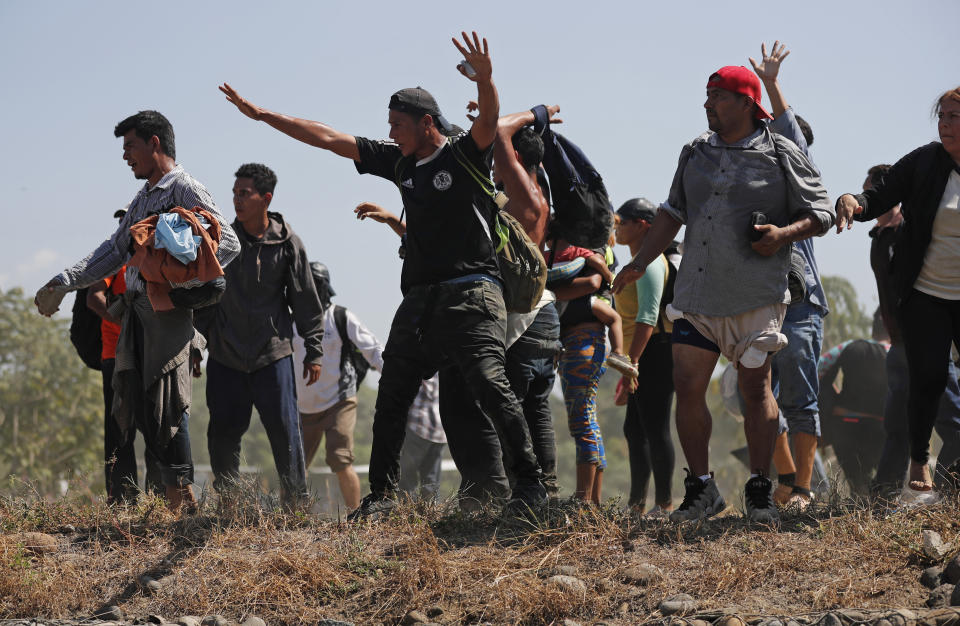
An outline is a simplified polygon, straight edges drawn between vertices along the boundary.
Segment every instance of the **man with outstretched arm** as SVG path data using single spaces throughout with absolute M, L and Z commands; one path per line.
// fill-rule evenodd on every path
M 146 181 L 130 204 L 116 231 L 83 259 L 54 277 L 38 291 L 35 300 L 41 314 L 49 316 L 55 312 L 66 293 L 94 284 L 115 273 L 126 263 L 126 290 L 123 298 L 111 307 L 111 315 L 123 317 L 115 361 L 113 414 L 124 436 L 130 436 L 132 427 L 140 428 L 147 448 L 157 458 L 169 508 L 176 511 L 196 507 L 192 491 L 193 465 L 188 428 L 191 400 L 190 351 L 205 346 L 204 338 L 193 328 L 193 307 L 185 304 L 168 311 L 155 312 L 147 296 L 147 286 L 138 266 L 131 262 L 131 226 L 150 216 L 178 206 L 188 209 L 199 207 L 209 212 L 220 223 L 221 235 L 215 258 L 223 268 L 239 253 L 239 241 L 220 213 L 208 191 L 176 162 L 174 131 L 166 117 L 155 111 L 142 111 L 121 121 L 114 129 L 114 136 L 123 139 L 123 157 L 136 179 Z M 171 287 L 171 297 L 188 289 L 203 290 L 207 285 L 193 279 Z
M 518 481 L 512 495 L 527 504 L 537 504 L 545 498 L 541 477 L 522 412 L 504 372 L 504 343 L 506 315 L 495 248 L 492 238 L 494 214 L 484 192 L 467 167 L 489 172 L 491 146 L 496 136 L 499 104 L 487 42 L 463 32 L 463 42 L 452 40 L 464 59 L 457 69 L 477 85 L 480 114 L 468 133 L 458 133 L 442 115 L 433 97 L 419 86 L 394 92 L 388 104 L 391 142 L 375 141 L 336 131 L 329 126 L 268 111 L 241 98 L 228 84 L 220 88 L 244 115 L 266 123 L 296 139 L 355 161 L 358 172 L 378 175 L 396 184 L 403 200 L 407 229 L 401 287 L 404 297 L 394 319 L 384 353 L 384 364 L 374 418 L 370 473 L 371 493 L 363 499 L 357 515 L 375 515 L 392 509 L 399 476 L 399 456 L 404 437 L 407 413 L 424 378 L 429 378 L 442 364 L 457 367 L 486 416 L 495 422 Z
M 760 105 L 760 84 L 756 76 L 744 67 L 725 66 L 709 77 L 704 105 L 710 130 L 683 147 L 667 202 L 663 203 L 636 257 L 615 277 L 614 292 L 639 278 L 685 223 L 684 256 L 676 279 L 674 301 L 666 309 L 673 322 L 674 379 L 677 396 L 677 432 L 689 466 L 683 503 L 669 517 L 676 521 L 708 518 L 726 508 L 709 469 L 709 440 L 713 422 L 704 397 L 720 353 L 737 365 L 739 386 L 746 405 L 744 425 L 753 473 L 745 486 L 746 514 L 751 521 L 775 522 L 778 518 L 768 474 L 777 430 L 778 407 L 770 389 L 770 355 L 784 346 L 785 339 L 780 330 L 790 298 L 787 283 L 791 242 L 825 232 L 833 223 L 834 213 L 817 171 L 796 145 L 771 132 L 762 121 L 771 117 Z M 767 223 L 757 225 L 760 212 Z

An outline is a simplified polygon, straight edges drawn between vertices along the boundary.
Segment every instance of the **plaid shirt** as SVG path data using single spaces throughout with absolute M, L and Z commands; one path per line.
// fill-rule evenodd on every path
M 446 443 L 446 437 L 440 420 L 439 407 L 439 378 L 436 373 L 431 379 L 422 381 L 420 390 L 409 410 L 406 429 L 421 438 L 436 443 Z
M 92 252 L 72 267 L 55 276 L 53 280 L 57 282 L 66 290 L 80 289 L 114 274 L 129 260 L 131 238 L 129 227 L 151 215 L 178 206 L 189 208 L 199 206 L 214 215 L 221 224 L 222 233 L 216 256 L 221 266 L 225 267 L 239 252 L 239 242 L 234 231 L 224 219 L 206 188 L 177 165 L 151 188 L 147 182 L 128 206 L 126 214 L 113 235 L 102 243 Z M 137 267 L 128 265 L 125 277 L 128 291 L 145 293 L 145 286 Z M 200 285 L 200 281 L 193 280 L 185 283 L 171 285 L 175 287 L 192 287 Z

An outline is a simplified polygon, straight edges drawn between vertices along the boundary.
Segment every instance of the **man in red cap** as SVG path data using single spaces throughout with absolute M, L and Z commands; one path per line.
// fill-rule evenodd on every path
M 642 276 L 645 269 L 669 244 L 684 224 L 684 255 L 675 284 L 674 300 L 666 312 L 673 325 L 674 380 L 677 398 L 677 432 L 689 467 L 683 503 L 669 517 L 676 521 L 708 518 L 726 507 L 709 469 L 709 442 L 713 422 L 704 397 L 720 353 L 735 364 L 746 408 L 744 425 L 753 473 L 745 486 L 746 513 L 749 520 L 770 523 L 778 519 L 768 475 L 777 428 L 778 407 L 771 391 L 770 356 L 787 342 L 780 330 L 790 298 L 787 282 L 791 242 L 827 232 L 836 216 L 816 169 L 796 145 L 769 130 L 765 122 L 772 118 L 761 105 L 761 85 L 756 75 L 745 67 L 724 66 L 708 78 L 705 106 L 709 130 L 683 147 L 668 199 L 662 205 L 639 252 L 614 281 L 615 292 Z

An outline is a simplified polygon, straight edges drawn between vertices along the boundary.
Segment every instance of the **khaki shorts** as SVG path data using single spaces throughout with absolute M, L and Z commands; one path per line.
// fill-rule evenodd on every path
M 721 354 L 736 366 L 742 365 L 748 368 L 757 368 L 763 365 L 769 355 L 778 351 L 787 345 L 787 337 L 780 332 L 787 309 L 787 304 L 775 303 L 732 316 L 716 317 L 693 313 L 680 312 L 671 305 L 667 305 L 667 316 L 672 321 L 682 318 L 687 320 L 702 336 L 711 341 L 720 349 Z
M 334 472 L 338 472 L 350 466 L 354 460 L 353 448 L 354 444 L 353 437 L 356 422 L 357 402 L 355 397 L 346 399 L 319 413 L 300 413 L 306 467 L 310 466 L 324 436 L 326 433 L 326 463 Z

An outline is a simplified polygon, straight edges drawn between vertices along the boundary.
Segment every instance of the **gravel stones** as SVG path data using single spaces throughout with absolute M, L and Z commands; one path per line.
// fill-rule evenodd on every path
M 58 548 L 57 539 L 51 535 L 38 532 L 27 532 L 16 534 L 12 536 L 14 542 L 22 545 L 24 550 L 28 553 L 37 556 L 56 552 Z
M 644 564 L 638 566 L 625 569 L 622 573 L 622 577 L 625 582 L 637 586 L 647 586 L 662 579 L 663 575 L 661 570 L 655 566 Z
M 943 582 L 953 584 L 960 584 L 960 554 L 951 560 L 943 570 L 942 577 Z
M 659 605 L 659 610 L 665 615 L 687 614 L 696 611 L 698 605 L 695 599 L 691 596 L 687 594 L 677 594 L 665 598 Z
M 925 604 L 930 608 L 941 608 L 949 606 L 950 600 L 954 587 L 953 585 L 943 584 L 932 590 Z
M 930 589 L 936 588 L 941 582 L 941 570 L 937 567 L 930 567 L 923 570 L 920 577 L 921 584 Z
M 922 530 L 922 542 L 924 554 L 930 558 L 937 560 L 943 559 L 953 546 L 944 543 L 939 533 L 931 530 Z
M 256 616 L 251 615 L 247 617 L 241 622 L 240 626 L 267 626 L 264 620 Z
M 555 585 L 572 592 L 583 595 L 587 593 L 587 586 L 583 581 L 575 577 L 566 575 L 554 575 L 547 579 L 547 582 Z

